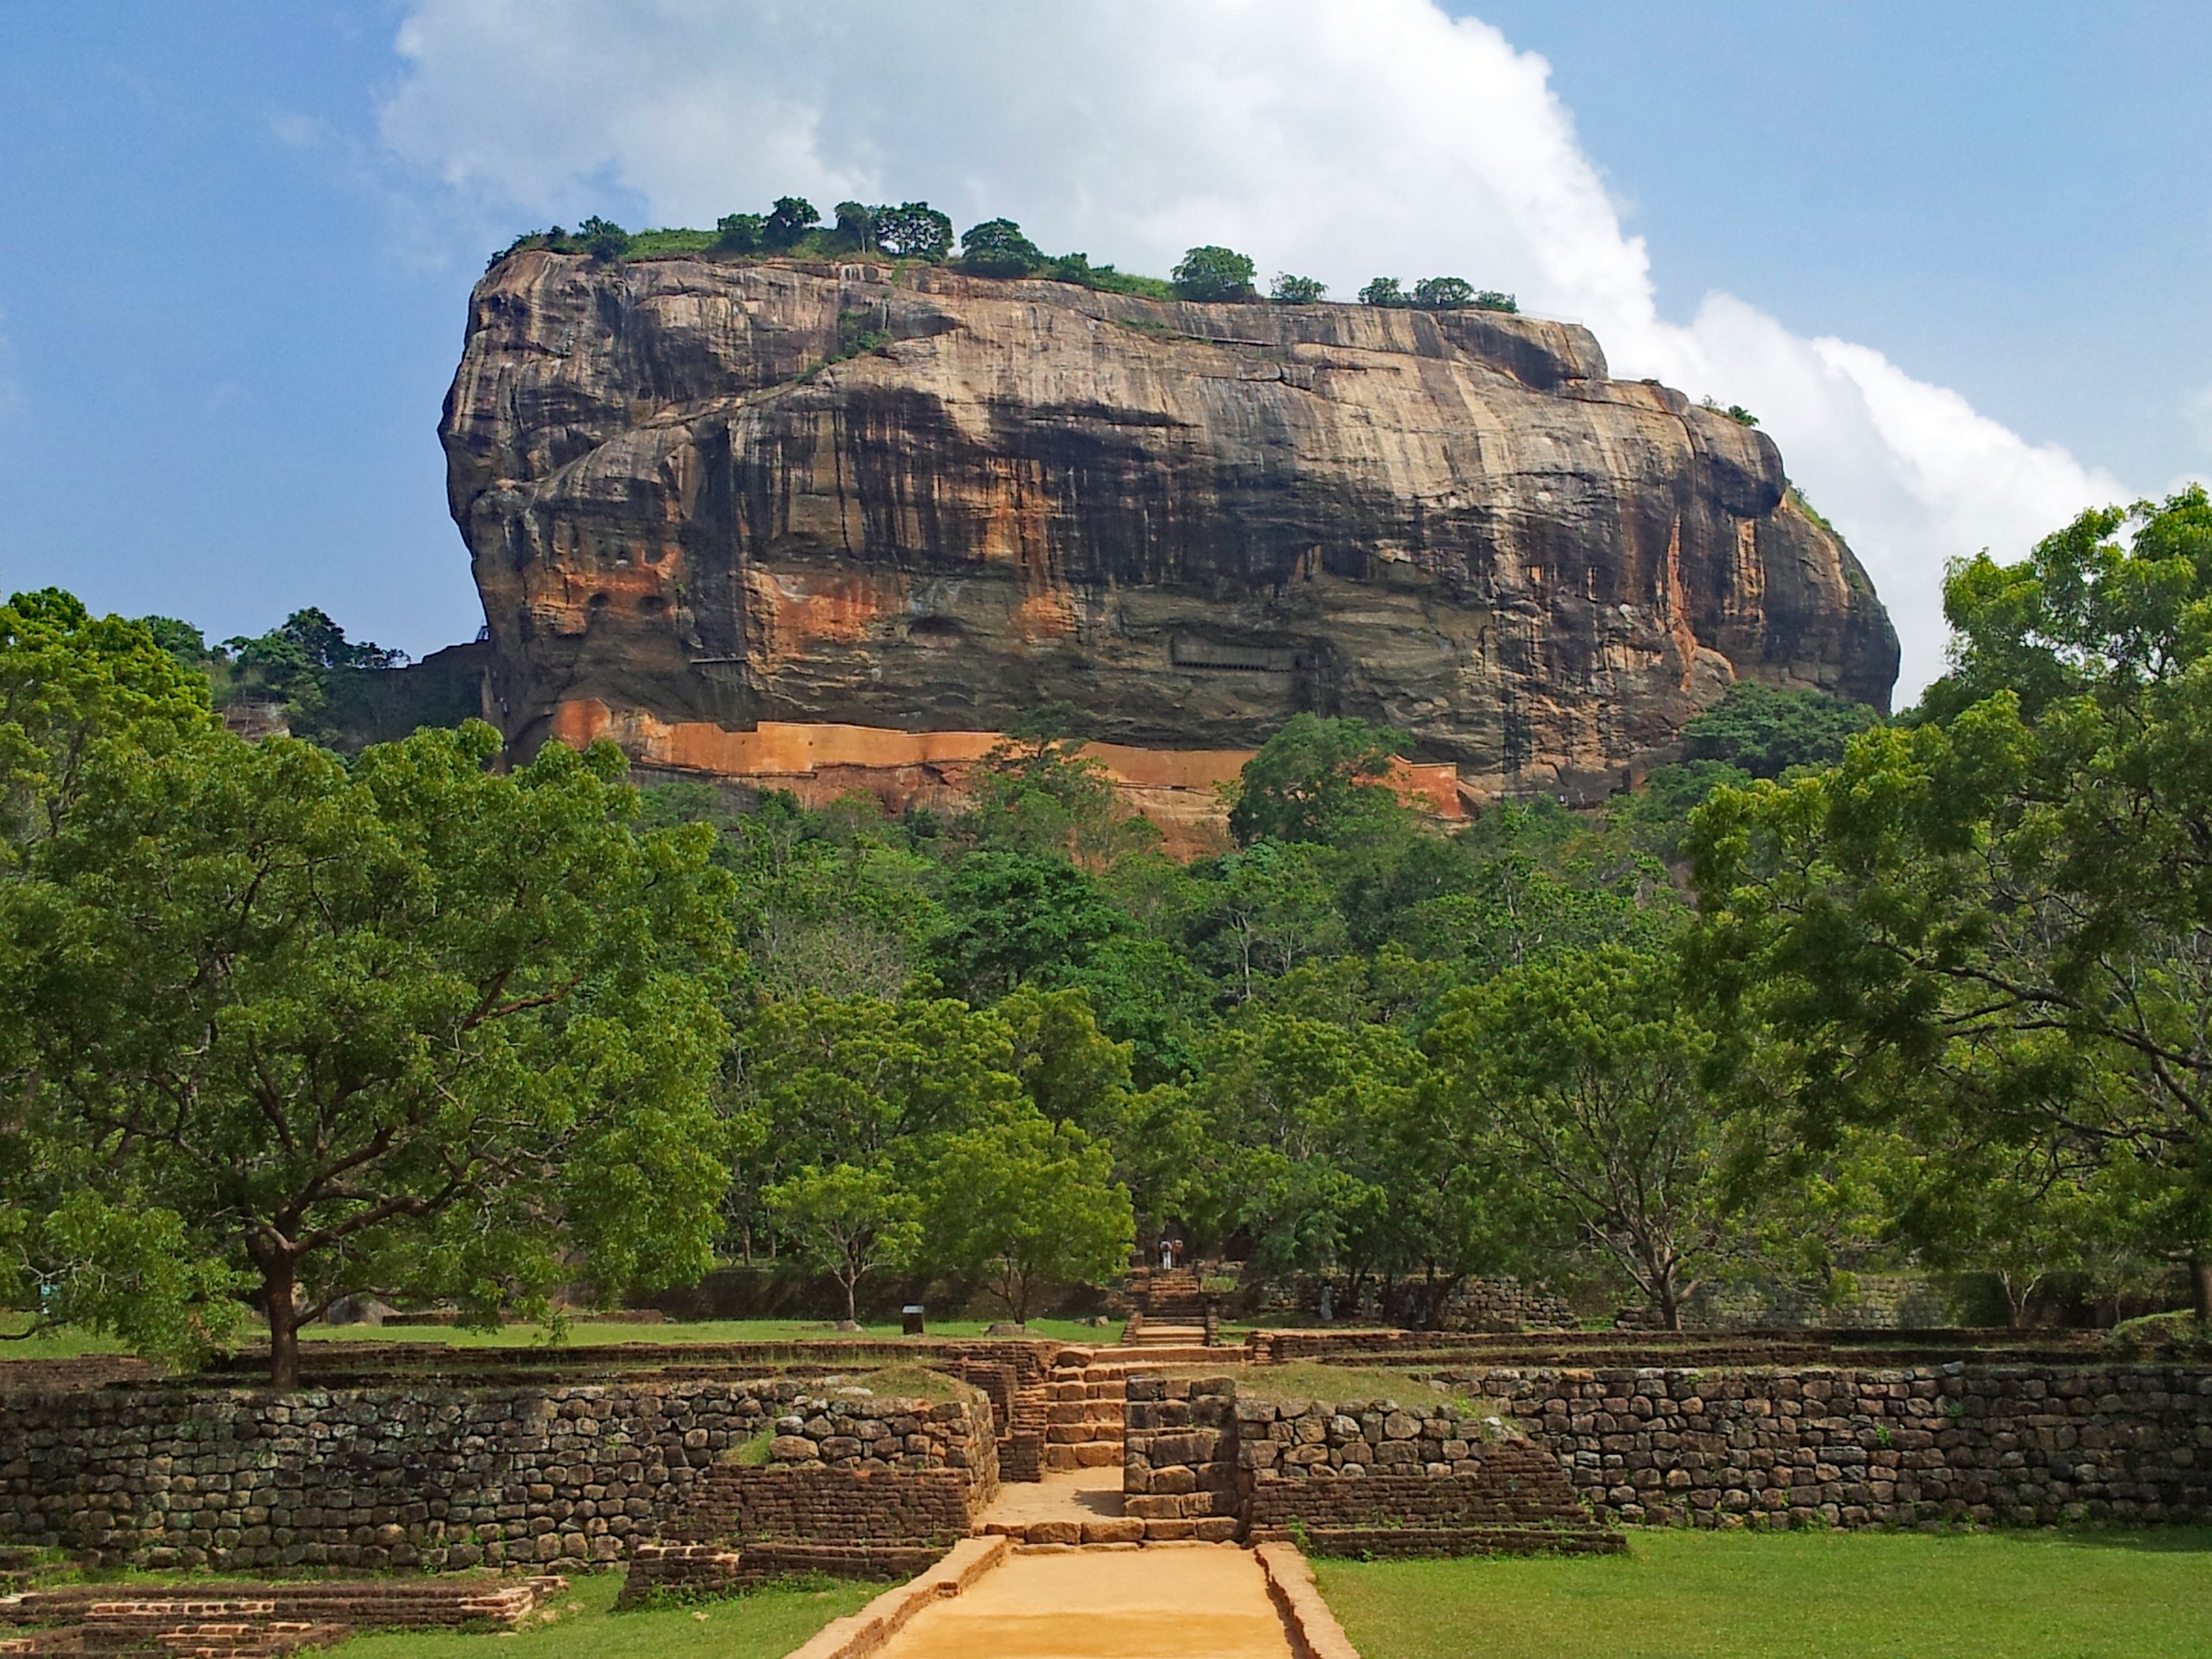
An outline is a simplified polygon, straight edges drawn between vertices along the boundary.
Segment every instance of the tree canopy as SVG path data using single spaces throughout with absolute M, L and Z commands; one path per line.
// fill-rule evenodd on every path
M 1168 1234 L 1364 1316 L 1440 1324 L 1470 1279 L 1511 1273 L 1571 1291 L 1585 1314 L 1637 1301 L 1668 1325 L 1785 1281 L 1847 1310 L 1863 1272 L 1916 1271 L 1964 1310 L 2027 1322 L 2065 1296 L 2164 1306 L 2189 1263 L 2212 1304 L 2212 1003 L 2207 1003 L 2212 507 L 2191 491 L 2080 519 L 2015 564 L 1967 561 L 1948 580 L 1954 669 L 1895 721 L 1808 690 L 1743 683 L 1685 726 L 1681 758 L 1595 808 L 1535 793 L 1443 820 L 1398 792 L 1407 736 L 1360 719 L 1301 713 L 1261 744 L 1227 794 L 1226 836 L 1170 859 L 1055 706 L 1017 719 L 957 793 L 893 815 L 872 797 L 734 799 L 701 782 L 630 790 L 612 750 L 502 757 L 488 727 L 432 731 L 345 759 L 298 740 L 232 738 L 210 709 L 251 673 L 179 621 L 94 619 L 64 593 L 18 595 L 0 614 L 0 1298 L 185 1359 L 267 1322 L 276 1376 L 295 1375 L 296 1326 L 334 1297 L 368 1291 L 488 1317 L 695 1275 L 709 1260 L 782 1261 L 830 1277 L 847 1318 L 893 1288 L 988 1294 L 1018 1319 L 1053 1310 Z M 345 675 L 378 652 L 309 611 L 248 647 L 306 675 Z M 892 239 L 892 212 L 848 202 L 809 239 Z
M 1203 301 L 1243 301 L 1258 298 L 1254 284 L 1255 264 L 1250 258 L 1223 246 L 1206 246 L 1189 248 L 1170 274 L 1179 298 Z
M 229 1328 L 221 1291 L 244 1276 L 270 1330 L 274 1380 L 297 1380 L 296 1326 L 346 1294 L 442 1295 L 479 1314 L 540 1304 L 556 1282 L 580 1273 L 607 1292 L 693 1276 L 709 1261 L 723 1155 L 709 1090 L 725 1036 L 715 988 L 730 970 L 728 887 L 695 828 L 637 836 L 618 754 L 580 757 L 556 745 L 510 776 L 487 770 L 497 739 L 481 725 L 367 751 L 353 766 L 289 738 L 252 746 L 199 720 L 155 719 L 152 742 L 141 700 L 111 696 L 108 728 L 63 789 L 46 768 L 44 815 L 17 820 L 0 896 L 0 1045 L 12 1084 L 3 1188 L 16 1276 L 59 1297 L 70 1316 L 155 1350 L 191 1351 Z M 144 629 L 83 625 L 78 659 L 98 678 L 106 646 L 168 686 Z M 11 669 L 42 643 L 25 632 L 0 648 Z

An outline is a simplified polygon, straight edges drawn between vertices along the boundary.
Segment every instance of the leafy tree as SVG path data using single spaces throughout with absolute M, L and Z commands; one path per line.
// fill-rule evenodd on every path
M 177 618 L 150 615 L 139 619 L 159 646 L 181 662 L 198 669 L 222 659 L 223 653 L 218 647 L 210 647 L 199 628 Z
M 1499 803 L 1455 839 L 1454 849 L 1468 869 L 1451 891 L 1413 904 L 1397 924 L 1396 934 L 1423 957 L 1453 963 L 1470 980 L 1612 943 L 1657 951 L 1673 934 L 1686 913 L 1662 868 L 1613 833 L 1592 830 L 1577 815 L 1547 801 Z
M 910 979 L 944 914 L 929 890 L 936 868 L 884 823 L 872 799 L 862 797 L 820 813 L 808 813 L 787 793 L 772 793 L 732 825 L 723 843 L 722 858 L 742 879 L 738 912 L 740 936 L 753 972 L 770 994 L 786 996 L 805 991 L 895 998 Z
M 1405 811 L 1387 781 L 1398 754 L 1409 742 L 1402 734 L 1354 719 L 1330 719 L 1301 712 L 1266 743 L 1241 772 L 1239 794 L 1229 817 L 1231 833 L 1244 846 L 1265 837 L 1284 842 L 1340 842 Z
M 94 619 L 72 595 L 52 588 L 13 595 L 0 611 L 0 878 L 10 875 L 38 845 L 54 836 L 94 782 L 132 771 L 149 755 L 158 756 L 214 729 L 206 678 L 162 647 L 146 626 L 112 617 Z
M 1101 1032 L 1086 994 L 1081 989 L 1042 990 L 1025 985 L 1001 1000 L 994 1011 L 1012 1034 L 1014 1066 L 1032 1103 L 1049 1121 L 1074 1123 L 1097 1139 L 1111 1134 L 1131 1076 L 1131 1048 Z
M 2197 487 L 2164 502 L 2086 514 L 2011 567 L 1981 557 L 1954 568 L 1945 587 L 1955 670 L 1928 691 L 1917 728 L 1874 730 L 1852 739 L 1839 768 L 1744 792 L 1722 791 L 1699 812 L 1695 848 L 1703 979 L 1723 1000 L 1775 1029 L 1791 1047 L 1802 1133 L 1815 1143 L 1938 1091 L 1942 1108 L 1982 1133 L 2081 1158 L 2130 1190 L 2124 1212 L 2135 1246 L 2192 1262 L 2199 1312 L 2212 1317 L 2212 877 L 2202 853 L 2212 820 L 2212 504 Z
M 1728 1183 L 1729 1123 L 1705 1088 L 1702 1075 L 1715 1041 L 1678 1005 L 1664 962 L 1608 946 L 1594 953 L 1568 952 L 1549 964 L 1512 969 L 1448 998 L 1431 1047 L 1464 1107 L 1487 1117 L 1499 1152 L 1517 1163 L 1537 1189 L 1636 1283 L 1668 1329 L 1680 1328 L 1680 1310 L 1706 1273 L 1743 1245 L 1747 1228 Z
M 1072 706 L 1055 702 L 1026 712 L 1014 720 L 969 778 L 974 831 L 981 843 L 1030 854 L 1074 858 L 1095 868 L 1119 854 L 1158 845 L 1159 834 L 1153 825 L 1122 805 L 1105 767 L 1081 753 L 1085 740 L 1068 732 Z
M 1510 293 L 1491 289 L 1480 289 L 1476 291 L 1471 302 L 1472 308 L 1510 314 L 1518 313 L 1519 308 L 1516 296 Z
M 846 1294 L 846 1321 L 857 1322 L 857 1285 L 870 1272 L 902 1269 L 912 1260 L 921 1243 L 918 1201 L 899 1186 L 888 1170 L 841 1164 L 828 1169 L 805 1167 L 766 1191 L 768 1210 L 782 1232 L 798 1241 L 810 1261 L 837 1279 Z
M 1048 263 L 1045 254 L 1024 235 L 1015 222 L 1003 218 L 983 222 L 962 234 L 962 269 L 985 276 L 1017 277 L 1036 273 Z
M 281 627 L 254 639 L 238 635 L 224 642 L 234 656 L 229 698 L 262 696 L 282 702 L 295 734 L 313 739 L 333 736 L 328 724 L 335 676 L 355 671 L 386 669 L 404 664 L 406 653 L 367 642 L 349 642 L 343 629 L 318 607 L 294 611 Z
M 586 219 L 579 228 L 576 239 L 592 258 L 602 261 L 617 260 L 628 252 L 631 240 L 629 233 L 614 222 L 595 216 Z
M 1343 921 L 1336 908 L 1330 860 L 1325 849 L 1313 843 L 1262 841 L 1214 860 L 1187 890 L 1187 934 L 1193 953 L 1212 968 L 1232 1001 L 1250 1001 L 1269 981 L 1289 973 L 1304 963 L 1339 952 L 1346 942 Z
M 737 254 L 752 253 L 762 249 L 767 226 L 766 216 L 755 214 L 732 214 L 722 216 L 717 220 L 717 237 L 714 246 L 715 251 Z
M 797 246 L 821 221 L 819 212 L 804 198 L 778 198 L 763 221 L 761 232 L 762 246 L 772 252 L 787 251 Z
M 1316 304 L 1325 301 L 1328 286 L 1316 278 L 1279 272 L 1271 284 L 1270 298 L 1276 302 L 1288 304 Z
M 1404 308 L 1412 303 L 1397 278 L 1390 276 L 1378 276 L 1372 279 L 1358 291 L 1358 301 L 1363 305 L 1387 308 Z
M 272 674 L 295 670 L 386 669 L 404 665 L 407 659 L 405 652 L 381 647 L 371 641 L 349 642 L 343 628 L 317 606 L 294 611 L 279 628 L 257 638 L 234 637 L 225 643 L 247 670 L 264 669 Z
M 1422 279 L 1416 283 L 1411 298 L 1413 307 L 1435 310 L 1457 309 L 1473 307 L 1477 292 L 1472 284 L 1457 276 L 1438 276 Z
M 878 234 L 873 209 L 858 202 L 848 201 L 836 204 L 833 234 L 840 244 L 852 252 L 872 252 L 878 246 Z
M 1375 1150 L 1380 1119 L 1401 1107 L 1394 1097 L 1418 1085 L 1423 1062 L 1400 1033 L 1378 1024 L 1346 1025 L 1255 1007 L 1219 1033 L 1189 1094 L 1206 1122 L 1212 1212 L 1197 1218 L 1216 1237 L 1239 1227 L 1252 1236 L 1258 1258 L 1276 1272 L 1322 1272 L 1350 1258 L 1371 1262 L 1384 1229 L 1389 1199 Z
M 1072 1124 L 1054 1124 L 1032 1115 L 1006 1126 L 948 1137 L 936 1151 L 927 1233 L 932 1260 L 979 1276 L 1018 1322 L 1026 1323 L 1040 1290 L 1051 1283 L 1094 1282 L 1127 1269 L 1133 1238 L 1133 1222 L 1128 1192 L 1113 1182 L 1111 1154 Z
M 1127 1045 L 1133 1083 L 1140 1089 L 1173 1081 L 1194 1068 L 1197 1032 L 1211 1020 L 1214 988 L 1186 952 L 1167 939 L 1121 933 L 1090 949 L 1081 964 L 1057 970 L 1048 975 L 1052 985 L 1083 992 L 1095 1010 L 1101 1031 L 1116 1042 Z
M 1777 777 L 1792 767 L 1829 765 L 1841 759 L 1850 738 L 1880 723 L 1881 714 L 1867 705 L 1846 702 L 1813 690 L 1783 690 L 1744 680 L 1733 684 L 1721 702 L 1692 718 L 1683 728 L 1684 751 L 1690 761 L 1716 762 L 1735 767 L 1757 777 Z
M 896 257 L 922 259 L 939 264 L 947 257 L 954 242 L 951 221 L 924 201 L 906 203 L 897 207 L 880 206 L 872 210 L 878 246 Z
M 764 1001 L 750 1012 L 734 1044 L 735 1114 L 744 1145 L 752 1149 L 757 1189 L 773 1186 L 801 1167 L 874 1166 L 891 1161 L 903 1142 L 1008 1120 L 1029 1109 L 1010 1030 L 997 1016 L 919 989 L 895 1002 L 872 997 L 832 997 L 817 993 Z
M 1616 802 L 1609 815 L 1613 823 L 1626 830 L 1638 848 L 1671 864 L 1684 858 L 1692 812 L 1722 787 L 1746 787 L 1753 780 L 1750 773 L 1740 766 L 1719 760 L 1694 760 L 1655 768 L 1645 778 L 1644 787 Z
M 1170 273 L 1178 298 L 1199 301 L 1243 301 L 1258 298 L 1253 282 L 1256 266 L 1250 258 L 1223 246 L 1207 246 L 1189 248 Z
M 1024 983 L 1083 968 L 1106 941 L 1126 930 L 1128 923 L 1086 874 L 1063 862 L 1023 854 L 980 851 L 965 857 L 945 884 L 943 901 L 949 921 L 930 944 L 931 962 L 947 983 L 977 1001 L 990 1001 Z
M 553 1285 L 583 1275 L 605 1291 L 678 1280 L 706 1267 L 723 1173 L 709 1088 L 723 1037 L 715 988 L 727 973 L 729 883 L 708 866 L 703 831 L 634 834 L 624 761 L 611 746 L 581 757 L 556 744 L 512 775 L 490 772 L 497 735 L 478 722 L 366 750 L 353 765 L 289 739 L 252 745 L 210 732 L 137 757 L 114 753 L 0 896 L 0 1042 L 15 1056 L 21 1158 L 8 1160 L 17 1206 L 112 1218 L 126 1255 L 155 1228 L 204 1267 L 251 1271 L 270 1333 L 272 1381 L 298 1383 L 297 1327 L 343 1295 L 452 1296 L 480 1319 L 506 1306 L 541 1307 Z M 95 1291 L 103 1261 L 60 1261 L 50 1230 L 39 1270 L 68 1277 L 76 1315 L 147 1347 L 173 1339 L 178 1310 L 149 1306 L 146 1279 L 111 1273 L 112 1297 Z

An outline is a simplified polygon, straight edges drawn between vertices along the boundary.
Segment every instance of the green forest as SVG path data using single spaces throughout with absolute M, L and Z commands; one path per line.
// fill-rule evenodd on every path
M 505 763 L 495 732 L 473 721 L 343 755 L 297 737 L 250 743 L 223 730 L 210 690 L 244 678 L 301 705 L 380 665 L 316 613 L 215 653 L 183 623 L 94 617 L 61 592 L 16 595 L 0 613 L 0 1298 L 43 1322 L 105 1331 L 179 1364 L 234 1342 L 258 1310 L 279 1382 L 297 1377 L 296 1328 L 349 1294 L 544 1318 L 556 1294 L 611 1300 L 693 1281 L 717 1261 L 799 1261 L 836 1283 L 848 1317 L 877 1286 L 939 1279 L 980 1290 L 1018 1320 L 1120 1272 L 1164 1231 L 1260 1278 L 1328 1279 L 1338 1305 L 1425 1325 L 1473 1278 L 1512 1274 L 1671 1326 L 1731 1285 L 1788 1278 L 1844 1306 L 1870 1272 L 1975 1277 L 2016 1321 L 2059 1291 L 2105 1310 L 2212 1309 L 2212 503 L 2196 488 L 2161 502 L 2086 514 L 2013 565 L 1979 556 L 1948 574 L 1951 670 L 1902 716 L 1744 683 L 1685 730 L 1682 756 L 1599 811 L 1508 800 L 1455 827 L 1409 809 L 1384 781 L 1404 736 L 1356 719 L 1296 716 L 1245 767 L 1218 854 L 1178 864 L 1083 756 L 1078 711 L 1037 708 L 979 767 L 965 811 L 888 817 L 866 797 L 812 811 L 775 793 L 744 803 L 701 783 L 635 788 L 611 746 Z

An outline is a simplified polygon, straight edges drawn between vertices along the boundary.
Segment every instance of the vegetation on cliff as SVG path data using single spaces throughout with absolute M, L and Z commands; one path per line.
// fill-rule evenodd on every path
M 1003 278 L 1035 277 L 1149 298 L 1219 302 L 1257 302 L 1255 263 L 1249 257 L 1218 245 L 1191 247 L 1167 280 L 1118 271 L 1112 264 L 1092 265 L 1085 252 L 1048 255 L 1009 219 L 994 217 L 969 228 L 955 240 L 951 220 L 924 201 L 872 206 L 855 202 L 840 203 L 830 223 L 805 198 L 781 198 L 766 214 L 724 215 L 712 231 L 669 228 L 631 232 L 605 218 L 589 217 L 573 233 L 559 226 L 520 235 L 489 261 L 491 266 L 524 249 L 540 248 L 606 261 L 673 254 L 825 260 L 868 256 L 952 267 L 969 275 Z M 1519 307 L 1511 295 L 1477 288 L 1459 276 L 1424 278 L 1407 295 L 1395 278 L 1378 277 L 1360 291 L 1362 304 L 1441 310 L 1472 308 L 1515 313 Z M 1313 278 L 1285 274 L 1276 276 L 1267 297 L 1279 303 L 1311 304 L 1326 299 L 1327 286 Z

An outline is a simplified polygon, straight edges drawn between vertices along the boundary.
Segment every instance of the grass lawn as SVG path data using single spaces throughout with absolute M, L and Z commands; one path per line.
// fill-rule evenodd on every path
M 2147 1532 L 1997 1533 L 1976 1534 L 1634 1532 L 1626 1557 L 1316 1563 L 1321 1587 L 1364 1659 L 1440 1659 L 1475 1654 L 1498 1659 L 1861 1659 L 1862 1656 L 1910 1656 L 1910 1659 L 2177 1659 L 2212 1654 L 2212 1529 L 2178 1528 Z
M 859 1340 L 823 1321 L 773 1320 L 716 1321 L 652 1325 L 577 1321 L 569 1326 L 568 1341 L 571 1347 L 621 1343 L 775 1342 L 899 1339 L 902 1331 L 896 1323 L 869 1324 Z M 543 1327 L 515 1323 L 495 1331 L 474 1331 L 444 1326 L 312 1326 L 300 1333 L 305 1340 L 444 1343 L 460 1347 L 533 1347 L 545 1342 Z M 63 1328 L 23 1340 L 0 1341 L 0 1359 L 51 1359 L 127 1352 L 121 1343 L 70 1328 Z M 1091 1345 L 1110 1344 L 1119 1340 L 1121 1324 L 1095 1328 L 1073 1320 L 1032 1319 L 1027 1328 L 1032 1335 L 1048 1340 Z M 932 1321 L 927 1334 L 936 1338 L 969 1339 L 982 1336 L 989 1322 L 982 1320 Z M 27 1316 L 0 1313 L 0 1337 L 9 1336 L 28 1326 Z M 259 1326 L 248 1322 L 246 1340 L 260 1336 Z
M 571 1591 L 553 1604 L 557 1618 L 516 1632 L 468 1633 L 447 1631 L 363 1635 L 330 1650 L 348 1659 L 775 1659 L 799 1645 L 831 1620 L 855 1612 L 887 1586 L 871 1583 L 824 1583 L 813 1587 L 770 1588 L 701 1604 L 614 1613 L 610 1609 L 623 1582 L 617 1572 L 574 1578 Z

